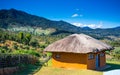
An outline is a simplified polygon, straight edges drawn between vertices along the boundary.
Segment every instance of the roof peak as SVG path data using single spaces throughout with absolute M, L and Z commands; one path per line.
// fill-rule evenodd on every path
M 80 34 L 73 34 L 69 36 L 88 36 L 88 35 L 82 33 Z M 91 36 L 89 36 L 89 37 L 90 37 Z
M 73 34 L 67 37 L 69 37 L 74 36 L 78 38 L 78 39 L 82 38 L 85 39 L 83 38 L 88 39 L 95 39 L 93 38 L 92 37 L 82 33 L 80 34 Z

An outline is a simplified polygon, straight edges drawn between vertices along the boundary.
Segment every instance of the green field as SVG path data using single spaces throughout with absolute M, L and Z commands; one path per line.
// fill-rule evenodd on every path
M 33 75 L 101 75 L 104 73 L 100 72 L 91 70 L 82 70 L 68 69 L 59 68 L 47 67 L 41 67 L 43 68 Z

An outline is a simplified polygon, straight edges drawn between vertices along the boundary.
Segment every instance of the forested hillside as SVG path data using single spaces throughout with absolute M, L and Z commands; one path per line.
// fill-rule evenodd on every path
M 14 9 L 9 9 L 11 10 L 2 9 L 4 10 L 0 10 L 0 28 L 5 29 L 9 31 L 16 32 L 21 32 L 19 31 L 27 32 L 31 33 L 35 35 L 53 35 L 64 34 L 65 32 L 65 34 L 69 33 L 67 34 L 80 33 L 84 33 L 92 36 L 99 39 L 107 38 L 110 39 L 112 38 L 113 39 L 112 37 L 120 37 L 120 27 L 113 28 L 101 29 L 92 29 L 88 27 L 82 27 L 84 28 L 77 27 L 71 24 L 64 21 L 54 21 L 47 19 L 46 18 L 33 15 L 26 13 L 26 12 Z
M 31 29 L 37 29 L 35 28 L 39 27 L 43 29 L 52 28 L 59 30 L 63 30 L 67 31 L 65 30 L 69 31 L 76 32 L 78 31 L 78 27 L 75 26 L 63 21 L 55 21 L 49 20 L 45 18 L 36 16 L 35 15 L 31 15 L 25 12 L 13 9 L 9 9 L 11 10 L 0 10 L 0 24 L 1 22 L 0 27 L 4 28 L 8 29 L 6 28 L 10 28 L 15 27 L 13 28 L 20 27 L 24 27 L 28 26 L 33 28 Z

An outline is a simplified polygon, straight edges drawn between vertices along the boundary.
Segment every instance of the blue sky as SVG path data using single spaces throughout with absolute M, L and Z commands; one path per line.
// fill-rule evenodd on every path
M 68 22 L 77 26 L 82 26 L 80 27 L 88 26 L 92 28 L 108 28 L 120 26 L 120 0 L 0 0 L 0 9 L 9 9 L 13 8 L 24 11 L 31 14 L 44 17 L 53 20 L 63 20 Z

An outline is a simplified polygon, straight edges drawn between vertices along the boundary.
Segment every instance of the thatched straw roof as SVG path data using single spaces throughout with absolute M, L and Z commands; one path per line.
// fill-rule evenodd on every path
M 51 44 L 47 47 L 46 47 L 44 51 L 53 52 L 65 52 L 80 53 L 85 53 L 96 52 L 105 50 L 109 50 L 113 49 L 111 46 L 104 43 L 89 36 L 84 34 L 73 34 L 71 35 L 66 37 L 53 43 L 54 44 Z

